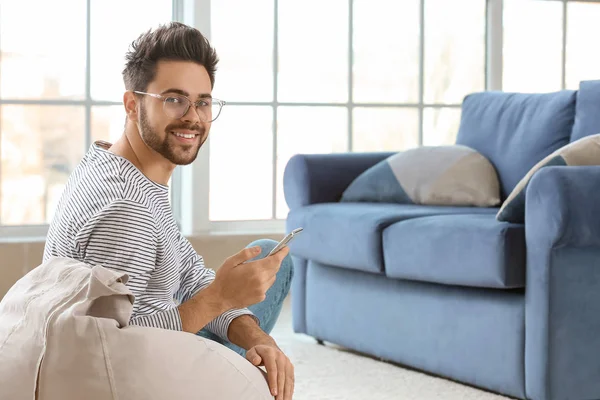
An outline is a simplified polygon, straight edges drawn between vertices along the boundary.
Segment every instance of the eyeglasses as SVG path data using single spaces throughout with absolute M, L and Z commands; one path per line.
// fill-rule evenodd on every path
M 225 101 L 212 98 L 204 98 L 194 102 L 185 96 L 181 95 L 172 95 L 164 96 L 159 94 L 149 93 L 138 91 L 134 91 L 134 93 L 151 96 L 152 97 L 163 100 L 163 112 L 169 117 L 175 119 L 179 119 L 187 114 L 192 104 L 193 104 L 198 115 L 203 122 L 211 122 L 217 119 L 221 112 L 222 108 L 226 103 Z

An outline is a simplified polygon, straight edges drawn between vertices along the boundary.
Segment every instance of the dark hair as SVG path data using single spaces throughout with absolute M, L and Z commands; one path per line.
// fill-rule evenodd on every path
M 216 66 L 219 61 L 216 52 L 199 30 L 178 22 L 172 22 L 165 25 L 161 25 L 153 31 L 152 29 L 140 35 L 131 45 L 126 55 L 126 64 L 123 74 L 124 83 L 127 90 L 146 91 L 148 84 L 155 78 L 157 62 L 161 60 L 190 61 L 195 62 L 205 67 L 209 75 L 212 87 L 214 86 Z

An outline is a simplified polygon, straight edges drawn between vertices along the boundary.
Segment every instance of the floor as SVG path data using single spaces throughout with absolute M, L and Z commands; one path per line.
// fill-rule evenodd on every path
M 390 400 L 500 400 L 509 398 L 497 395 L 400 367 L 360 355 L 328 343 L 324 346 L 317 345 L 315 340 L 308 336 L 294 333 L 291 327 L 291 303 L 288 297 L 277 325 L 271 334 L 294 364 L 296 372 L 296 381 L 295 400 L 363 400 L 367 399 Z

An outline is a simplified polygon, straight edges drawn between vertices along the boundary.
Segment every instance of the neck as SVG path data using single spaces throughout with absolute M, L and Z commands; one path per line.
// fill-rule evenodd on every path
M 135 166 L 149 179 L 159 184 L 166 186 L 176 166 L 145 144 L 141 138 L 138 128 L 134 123 L 128 120 L 124 133 L 109 149 L 109 151 L 128 160 Z

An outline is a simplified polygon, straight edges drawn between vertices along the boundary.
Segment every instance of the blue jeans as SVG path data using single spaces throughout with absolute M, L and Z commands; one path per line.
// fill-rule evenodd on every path
M 269 334 L 272 330 L 281 312 L 283 302 L 289 291 L 293 274 L 293 263 L 290 255 L 287 255 L 283 260 L 280 268 L 276 276 L 276 280 L 266 294 L 266 299 L 259 303 L 249 306 L 248 309 L 259 319 L 262 330 Z M 228 341 L 225 341 L 216 335 L 203 328 L 197 335 L 213 340 L 224 345 L 241 355 L 245 357 L 246 350 Z M 249 244 L 247 247 L 261 246 L 261 253 L 252 260 L 264 258 L 276 246 L 277 242 L 269 239 L 260 239 Z

